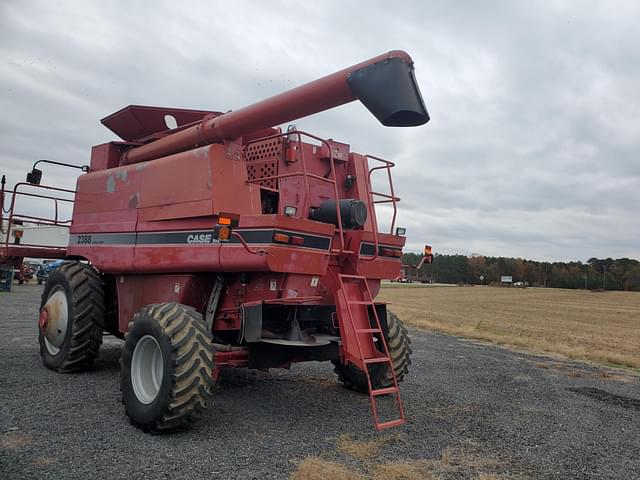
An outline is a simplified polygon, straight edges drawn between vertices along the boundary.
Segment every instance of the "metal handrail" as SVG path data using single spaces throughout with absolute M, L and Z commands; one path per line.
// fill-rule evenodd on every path
M 332 249 L 332 252 L 345 253 L 345 245 L 344 232 L 339 204 L 339 194 L 337 185 L 334 156 L 330 144 L 324 139 L 304 131 L 294 130 L 253 140 L 245 145 L 245 150 L 249 145 L 283 137 L 297 137 L 296 143 L 300 146 L 296 150 L 296 158 L 299 150 L 302 172 L 295 172 L 266 176 L 247 181 L 247 183 L 257 183 L 266 181 L 298 176 L 302 176 L 304 180 L 305 196 L 302 211 L 307 212 L 309 208 L 310 196 L 309 177 L 314 179 L 332 184 L 336 201 L 336 214 L 340 243 L 340 249 L 336 251 Z M 366 181 L 367 192 L 370 200 L 370 210 L 375 248 L 374 256 L 365 258 L 368 260 L 374 260 L 378 257 L 379 244 L 377 219 L 374 204 L 383 203 L 392 203 L 393 209 L 393 215 L 389 232 L 393 235 L 397 214 L 397 202 L 401 199 L 395 195 L 391 173 L 391 168 L 395 166 L 394 162 L 370 155 L 364 155 L 367 160 L 368 175 Z M 308 172 L 302 145 L 302 135 L 317 141 L 326 146 L 329 153 L 329 161 L 330 167 L 329 178 L 314 174 Z M 374 191 L 371 180 L 373 172 L 379 170 L 386 170 L 390 194 Z M 383 164 L 369 169 L 368 164 L 369 158 Z
M 393 234 L 393 232 L 397 215 L 397 203 L 401 200 L 395 194 L 391 172 L 391 168 L 395 167 L 395 163 L 381 158 L 370 155 L 366 155 L 366 158 L 374 160 L 383 163 L 383 165 L 371 168 L 368 175 L 369 183 L 371 187 L 371 178 L 374 171 L 381 170 L 386 170 L 390 194 L 380 192 L 370 191 L 372 203 L 392 203 L 393 211 L 392 221 L 390 227 L 390 233 Z M 382 197 L 387 200 L 374 200 L 374 196 Z
M 333 184 L 334 193 L 336 201 L 336 214 L 340 243 L 340 248 L 337 253 L 342 253 L 345 251 L 344 232 L 339 204 L 339 195 L 337 185 L 335 169 L 335 162 L 330 144 L 324 139 L 304 131 L 296 130 L 286 132 L 260 138 L 247 143 L 245 149 L 250 145 L 277 138 L 294 136 L 298 138 L 296 141 L 300 148 L 296 150 L 296 156 L 299 149 L 300 152 L 300 160 L 302 168 L 302 172 L 296 172 L 274 175 L 266 177 L 261 177 L 252 181 L 247 180 L 247 183 L 256 183 L 268 180 L 278 179 L 298 176 L 302 176 L 304 180 L 305 195 L 302 212 L 309 212 L 310 192 L 309 178 L 313 178 L 317 180 Z M 330 174 L 330 178 L 317 175 L 308 172 L 302 145 L 302 135 L 315 140 L 325 145 L 329 154 Z
M 366 184 L 371 206 L 371 213 L 375 250 L 373 256 L 364 258 L 362 260 L 373 261 L 378 257 L 379 251 L 379 246 L 377 216 L 375 209 L 375 204 L 382 203 L 392 203 L 393 207 L 393 215 L 390 228 L 390 233 L 393 234 L 397 213 L 397 202 L 401 199 L 395 195 L 391 173 L 391 169 L 396 165 L 393 162 L 377 157 L 370 155 L 365 155 L 368 169 L 370 159 L 383 163 L 383 165 L 375 167 L 369 168 Z M 390 194 L 373 191 L 372 182 L 372 173 L 379 170 L 386 170 Z M 376 197 L 381 197 L 385 200 L 375 200 Z
M 33 184 L 24 182 L 20 182 L 14 185 L 10 206 L 8 211 L 9 215 L 7 220 L 8 224 L 4 244 L 5 256 L 8 255 L 10 245 L 9 243 L 12 226 L 14 228 L 14 221 L 32 221 L 38 225 L 46 225 L 64 227 L 69 228 L 72 220 L 59 220 L 58 202 L 74 203 L 74 199 L 69 198 L 18 191 L 19 187 L 24 186 L 66 193 L 75 195 L 76 191 L 62 188 Z M 42 198 L 54 201 L 54 218 L 38 217 L 37 216 L 15 213 L 16 198 L 20 195 L 30 197 Z M 11 246 L 22 247 L 34 247 L 56 249 L 64 249 L 64 247 L 59 247 L 46 245 L 30 244 L 21 244 L 15 245 L 11 244 Z

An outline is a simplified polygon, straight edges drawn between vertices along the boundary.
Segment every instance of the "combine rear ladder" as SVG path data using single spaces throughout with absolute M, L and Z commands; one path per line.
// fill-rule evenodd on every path
M 339 281 L 347 312 L 346 319 L 340 312 L 340 307 L 338 309 L 341 331 L 344 338 L 346 327 L 354 332 L 355 344 L 357 348 L 357 356 L 361 363 L 358 367 L 364 371 L 367 381 L 372 413 L 376 429 L 380 430 L 404 424 L 405 418 L 397 380 L 384 335 L 368 284 L 367 279 L 363 276 L 339 274 Z M 392 373 L 393 386 L 384 388 L 374 389 L 369 371 L 369 365 L 386 364 Z M 380 422 L 376 397 L 393 393 L 398 411 L 398 418 L 386 421 Z M 371 356 L 365 356 L 360 338 L 361 334 L 368 334 L 373 342 L 373 335 L 377 335 L 383 347 L 383 352 L 376 350 L 377 355 Z M 367 308 L 370 307 L 375 321 L 372 328 L 369 322 L 368 328 L 360 328 L 354 321 L 354 308 L 364 309 L 364 314 L 368 319 Z M 344 288 L 346 283 L 361 283 L 361 288 L 356 289 L 363 293 L 360 298 L 349 293 L 349 289 Z

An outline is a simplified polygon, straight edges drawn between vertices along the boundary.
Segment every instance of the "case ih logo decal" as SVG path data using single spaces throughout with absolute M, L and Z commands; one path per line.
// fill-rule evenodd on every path
M 212 240 L 214 240 L 212 235 L 213 234 L 210 233 L 206 234 L 191 234 L 187 235 L 187 243 L 190 244 L 204 244 L 213 243 Z

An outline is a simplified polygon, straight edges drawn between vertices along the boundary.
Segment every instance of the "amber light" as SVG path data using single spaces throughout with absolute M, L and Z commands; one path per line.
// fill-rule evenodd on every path
M 274 233 L 273 237 L 273 241 L 280 243 L 289 243 L 289 235 L 288 235 L 281 233 Z
M 230 227 L 226 226 L 222 226 L 218 227 L 218 240 L 222 241 L 226 241 L 230 239 L 231 235 L 231 231 Z
M 231 225 L 231 218 L 221 216 L 218 220 L 218 224 L 223 225 Z

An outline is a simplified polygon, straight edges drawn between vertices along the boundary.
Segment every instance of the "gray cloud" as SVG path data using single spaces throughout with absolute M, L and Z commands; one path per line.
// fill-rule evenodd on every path
M 351 143 L 354 150 L 396 160 L 395 185 L 402 200 L 398 223 L 409 227 L 408 248 L 418 250 L 428 241 L 438 252 L 516 256 L 540 259 L 585 260 L 592 256 L 640 256 L 638 209 L 640 202 L 640 89 L 640 63 L 636 22 L 640 9 L 635 2 L 550 2 L 546 3 L 408 2 L 391 5 L 387 2 L 340 2 L 294 3 L 204 2 L 181 8 L 176 2 L 157 2 L 152 10 L 145 3 L 85 2 L 20 2 L 0 4 L 0 166 L 11 182 L 21 180 L 34 159 L 45 157 L 87 164 L 91 145 L 114 139 L 98 120 L 130 103 L 224 110 L 237 108 L 381 52 L 399 47 L 411 52 L 432 120 L 426 127 L 405 130 L 383 128 L 359 105 L 353 104 L 297 121 L 300 128 Z M 49 178 L 70 187 L 74 178 L 52 168 Z

